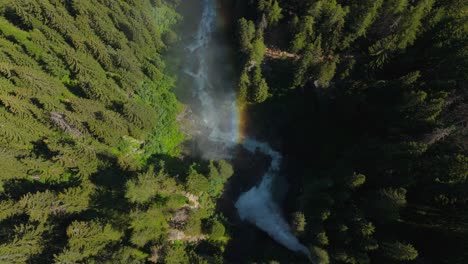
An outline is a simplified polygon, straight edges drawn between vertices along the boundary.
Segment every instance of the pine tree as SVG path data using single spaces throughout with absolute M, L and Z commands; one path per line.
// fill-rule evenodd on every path
M 400 216 L 400 209 L 406 205 L 406 195 L 407 191 L 403 188 L 384 188 L 377 192 L 376 196 L 371 203 L 372 205 L 372 212 L 378 219 L 380 221 L 384 222 L 398 220 Z
M 366 179 L 365 175 L 361 174 L 353 173 L 353 174 L 348 181 L 348 183 L 347 183 L 350 188 L 354 189 L 358 187 L 359 187 L 365 183 Z
M 43 247 L 41 234 L 44 231 L 42 226 L 20 225 L 15 227 L 14 232 L 15 236 L 12 242 L 8 243 L 0 244 L 0 262 L 9 263 L 27 263 L 30 257 L 41 252 Z
M 217 240 L 219 240 L 223 238 L 225 234 L 225 228 L 223 224 L 217 220 L 215 219 L 216 220 L 212 220 L 210 224 L 210 230 L 209 235 L 210 233 L 210 239 Z
M 282 17 L 282 10 L 279 5 L 278 1 L 274 0 L 260 0 L 258 3 L 258 9 L 266 15 L 268 23 L 271 26 L 277 24 Z
M 59 263 L 66 263 L 82 261 L 92 256 L 97 256 L 101 250 L 103 250 L 108 244 L 118 242 L 122 235 L 121 233 L 112 228 L 111 224 L 102 224 L 96 221 L 87 222 L 73 221 L 67 229 L 68 243 L 67 248 L 60 254 L 55 257 L 55 261 Z
M 257 103 L 261 103 L 265 101 L 268 97 L 268 89 L 269 89 L 268 85 L 263 77 L 261 72 L 261 68 L 257 65 L 254 70 L 251 91 L 250 101 Z
M 293 214 L 292 221 L 292 227 L 294 231 L 298 234 L 300 234 L 304 232 L 307 224 L 304 213 L 300 212 L 296 212 Z
M 168 193 L 172 193 L 177 190 L 177 186 L 175 180 L 168 175 L 165 171 L 161 170 L 156 174 L 153 168 L 150 168 L 149 170 L 143 173 L 138 174 L 137 178 L 131 180 L 127 182 L 126 187 L 126 198 L 132 202 L 139 203 L 144 203 L 155 197 L 159 193 L 167 194 Z
M 322 54 L 321 41 L 320 37 L 315 40 L 313 44 L 310 44 L 306 47 L 301 59 L 297 61 L 297 69 L 295 72 L 294 78 L 293 87 L 298 87 L 303 86 L 309 81 L 316 76 L 312 75 L 316 72 L 320 62 Z
M 186 190 L 190 193 L 197 195 L 208 192 L 210 188 L 210 183 L 206 177 L 199 173 L 195 171 L 192 171 L 189 175 L 186 180 Z
M 311 257 L 314 262 L 320 264 L 326 264 L 330 263 L 330 261 L 328 253 L 324 249 L 317 247 L 312 247 L 311 252 Z
M 44 192 L 38 192 L 34 194 L 29 193 L 22 197 L 21 201 L 19 203 L 25 210 L 28 214 L 31 220 L 43 222 L 47 220 L 50 215 L 57 215 L 63 213 L 65 210 L 61 204 L 56 194 L 48 190 Z
M 238 22 L 238 38 L 240 50 L 245 53 L 248 53 L 252 46 L 252 42 L 255 36 L 255 30 L 256 32 L 255 26 L 253 22 L 245 19 L 246 18 L 240 18 Z
M 392 259 L 403 261 L 407 261 L 416 259 L 418 256 L 418 251 L 410 244 L 402 243 L 398 241 L 394 242 L 387 242 L 383 243 L 381 249 L 384 255 Z
M 168 226 L 167 220 L 160 207 L 156 205 L 152 205 L 148 210 L 136 210 L 132 211 L 130 215 L 131 219 L 130 227 L 132 230 L 132 234 L 130 240 L 133 244 L 139 247 L 145 246 L 148 242 L 152 241 L 156 241 L 164 236 Z
M 89 207 L 90 197 L 92 193 L 94 186 L 90 183 L 86 183 L 81 186 L 73 188 L 68 188 L 58 195 L 59 200 L 61 201 L 63 210 L 70 214 L 75 213 L 81 212 L 85 210 Z
M 347 29 L 348 34 L 343 41 L 343 45 L 345 48 L 350 46 L 357 38 L 364 36 L 377 18 L 379 14 L 378 10 L 382 7 L 384 0 L 379 0 L 375 1 L 354 1 L 351 5 L 349 17 L 352 20 L 347 23 L 348 31 Z
M 169 264 L 187 264 L 189 263 L 189 259 L 187 255 L 183 246 L 175 244 L 170 247 L 166 250 L 164 259 L 164 263 Z

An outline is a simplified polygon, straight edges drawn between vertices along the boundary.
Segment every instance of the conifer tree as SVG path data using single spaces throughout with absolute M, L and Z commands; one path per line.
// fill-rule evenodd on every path
M 394 242 L 387 242 L 382 244 L 382 251 L 385 255 L 386 256 L 393 259 L 403 261 L 407 261 L 416 259 L 418 256 L 418 252 L 411 244 L 407 244 L 398 241 Z

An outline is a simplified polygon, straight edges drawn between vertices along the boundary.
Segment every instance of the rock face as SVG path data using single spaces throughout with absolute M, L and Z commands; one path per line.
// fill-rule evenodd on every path
M 186 235 L 183 230 L 190 216 L 190 212 L 193 210 L 197 210 L 200 206 L 198 201 L 198 197 L 190 193 L 186 192 L 182 192 L 182 196 L 183 195 L 188 199 L 189 203 L 185 205 L 174 213 L 171 218 L 169 222 L 171 229 L 168 236 L 168 240 L 172 242 L 176 241 L 180 241 L 197 242 L 205 239 L 207 237 L 203 235 L 190 236 L 192 235 Z
M 189 200 L 191 204 L 187 205 L 189 208 L 194 209 L 199 208 L 200 206 L 199 201 L 198 203 L 199 198 L 193 194 L 186 192 L 181 193 Z
M 172 217 L 170 221 L 170 226 L 175 229 L 180 230 L 184 227 L 189 218 L 190 209 L 186 207 L 183 207 L 175 212 Z
M 201 134 L 201 129 L 199 122 L 197 122 L 197 118 L 194 114 L 192 110 L 189 106 L 185 106 L 184 110 L 178 115 L 176 119 L 179 123 L 179 130 L 185 135 L 189 137 L 197 136 Z
M 177 241 L 198 242 L 207 238 L 203 235 L 193 236 L 186 235 L 183 231 L 177 230 L 171 230 L 169 233 L 168 240 L 173 242 L 176 241 Z
M 300 56 L 296 54 L 285 51 L 271 47 L 273 48 L 266 48 L 265 52 L 265 56 L 268 58 L 275 59 L 298 59 Z

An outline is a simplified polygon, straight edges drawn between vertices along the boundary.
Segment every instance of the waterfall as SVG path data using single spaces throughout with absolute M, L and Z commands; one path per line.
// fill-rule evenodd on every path
M 185 73 L 193 78 L 194 94 L 201 106 L 200 114 L 202 122 L 211 131 L 205 136 L 211 141 L 224 146 L 228 149 L 234 147 L 238 142 L 239 117 L 234 88 L 225 96 L 220 99 L 214 96 L 216 88 L 211 79 L 210 73 L 214 72 L 209 60 L 210 51 L 213 47 L 213 34 L 216 28 L 217 11 L 213 0 L 203 0 L 203 11 L 200 23 L 192 43 L 186 47 L 192 59 L 197 61 L 194 67 L 185 69 Z M 282 215 L 280 207 L 276 203 L 272 194 L 272 185 L 275 179 L 279 174 L 282 157 L 280 153 L 272 149 L 268 144 L 247 137 L 242 144 L 244 148 L 253 153 L 257 150 L 271 157 L 271 164 L 259 185 L 240 195 L 235 205 L 242 220 L 250 222 L 269 234 L 274 240 L 291 250 L 309 255 L 308 249 L 300 243 L 296 237 L 292 234 L 289 225 Z M 216 154 L 207 156 L 215 159 L 224 157 Z M 226 120 L 230 120 L 228 129 L 222 129 L 226 124 Z
M 201 105 L 201 119 L 206 127 L 210 129 L 210 133 L 208 139 L 219 144 L 225 145 L 227 147 L 231 147 L 237 143 L 237 125 L 238 121 L 237 112 L 235 101 L 236 96 L 234 91 L 230 91 L 230 94 L 221 99 L 216 99 L 212 96 L 216 89 L 211 80 L 209 62 L 207 61 L 210 55 L 210 46 L 212 40 L 212 36 L 216 26 L 216 8 L 212 0 L 203 0 L 203 10 L 202 17 L 193 41 L 187 48 L 193 58 L 196 58 L 197 62 L 195 69 L 186 69 L 183 71 L 194 79 L 194 94 L 198 99 Z M 230 129 L 221 129 L 227 126 L 226 120 L 233 120 L 228 124 Z M 219 111 L 226 108 L 227 105 L 228 111 Z M 214 155 L 207 155 L 214 159 Z M 221 153 L 214 153 L 219 155 Z

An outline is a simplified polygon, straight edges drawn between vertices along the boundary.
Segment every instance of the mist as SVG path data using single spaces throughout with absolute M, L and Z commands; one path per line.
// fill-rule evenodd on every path
M 221 34 L 216 34 L 219 19 L 214 2 L 210 0 L 202 0 L 203 9 L 198 27 L 193 35 L 191 42 L 185 47 L 186 58 L 182 73 L 188 78 L 187 85 L 193 86 L 193 101 L 190 105 L 194 113 L 193 117 L 199 130 L 199 134 L 195 136 L 198 149 L 204 159 L 231 159 L 231 148 L 237 143 L 238 135 L 238 123 L 239 125 L 234 87 L 233 68 L 230 59 L 229 50 L 231 48 Z
M 199 150 L 205 159 L 230 159 L 234 148 L 238 145 L 239 131 L 239 119 L 234 86 L 233 70 L 229 58 L 229 48 L 220 39 L 217 31 L 220 19 L 218 15 L 214 0 L 202 0 L 203 9 L 199 24 L 189 44 L 185 47 L 188 58 L 182 72 L 189 78 L 188 82 L 193 88 L 193 95 L 194 101 L 191 105 L 194 110 L 194 114 L 197 121 L 203 128 L 196 140 Z M 276 241 L 292 251 L 301 252 L 309 256 L 309 251 L 292 233 L 290 228 L 273 196 L 272 188 L 275 180 L 279 175 L 282 157 L 280 153 L 272 149 L 268 143 L 260 142 L 248 137 L 243 140 L 242 146 L 253 155 L 257 150 L 271 158 L 271 163 L 260 183 L 241 195 L 235 204 L 240 218 L 253 224 L 271 236 Z

